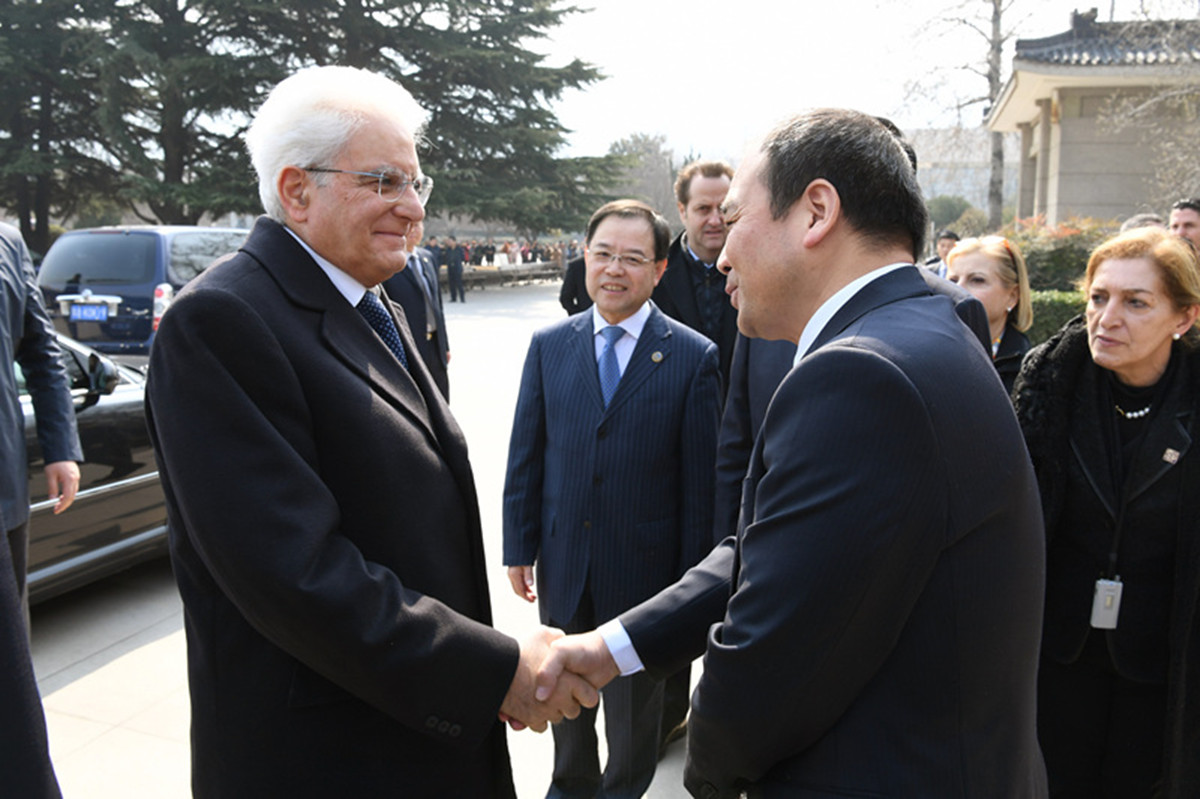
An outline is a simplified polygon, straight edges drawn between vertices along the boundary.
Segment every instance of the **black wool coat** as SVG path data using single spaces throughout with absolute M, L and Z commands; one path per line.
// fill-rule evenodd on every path
M 1105 374 L 1091 361 L 1083 319 L 1079 316 L 1026 356 L 1013 390 L 1016 409 L 1038 480 L 1045 515 L 1048 564 L 1043 656 L 1069 664 L 1081 653 L 1090 626 L 1091 586 L 1106 566 L 1120 496 L 1111 479 L 1111 456 L 1106 452 L 1098 391 Z M 1138 557 L 1139 531 L 1151 523 L 1175 537 L 1175 560 L 1168 632 L 1166 674 L 1168 693 L 1164 797 L 1179 799 L 1200 795 L 1200 496 L 1200 447 L 1192 443 L 1200 428 L 1200 335 L 1193 331 L 1175 345 L 1176 370 L 1171 383 L 1159 394 L 1140 452 L 1132 461 L 1123 490 L 1126 508 L 1120 558 Z M 1106 634 L 1116 669 L 1130 679 L 1152 679 L 1162 669 L 1146 637 L 1155 620 L 1147 618 L 1152 602 L 1139 607 L 1136 569 L 1121 575 L 1126 584 L 1118 628 Z M 1072 559 L 1065 556 L 1063 541 L 1094 530 L 1090 564 L 1076 552 Z M 1162 587 L 1147 584 L 1148 592 Z

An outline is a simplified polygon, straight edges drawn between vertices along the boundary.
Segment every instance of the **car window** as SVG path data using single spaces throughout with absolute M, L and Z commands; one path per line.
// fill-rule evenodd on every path
M 237 251 L 245 239 L 245 231 L 204 231 L 177 234 L 171 239 L 168 269 L 172 282 L 179 284 L 185 283 L 198 275 L 219 257 Z
M 80 390 L 88 390 L 90 386 L 90 381 L 83 367 L 73 351 L 64 346 L 61 352 L 61 359 L 67 373 L 69 389 L 73 391 Z M 25 376 L 19 363 L 14 362 L 13 366 L 19 395 L 26 396 L 28 392 Z
M 43 261 L 38 278 L 39 285 L 67 291 L 76 291 L 85 287 L 151 282 L 154 276 L 156 237 L 150 234 L 112 232 L 61 236 L 53 245 Z

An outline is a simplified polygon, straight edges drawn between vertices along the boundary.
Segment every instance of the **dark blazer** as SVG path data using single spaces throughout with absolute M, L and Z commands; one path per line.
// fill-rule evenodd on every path
M 29 519 L 29 491 L 24 418 L 13 368 L 14 363 L 20 364 L 34 409 L 39 443 L 46 463 L 69 460 L 83 461 L 69 384 L 52 324 L 45 310 L 29 253 L 18 231 L 10 225 L 0 223 L 0 462 L 0 532 L 14 529 Z
M 692 258 L 683 240 L 685 235 L 680 233 L 670 245 L 666 271 L 653 292 L 652 299 L 662 312 L 703 334 L 703 322 L 697 300 L 691 271 L 705 269 Z M 722 303 L 717 335 L 711 338 L 718 345 L 722 378 L 727 382 L 737 333 L 737 312 L 727 300 Z M 725 275 L 714 271 L 713 279 L 717 279 L 724 285 Z
M 147 409 L 168 505 L 171 555 L 185 610 L 192 712 L 193 789 L 197 797 L 234 796 L 514 796 L 499 710 L 518 663 L 518 644 L 492 627 L 476 494 L 463 436 L 420 359 L 410 357 L 407 371 L 301 247 L 278 223 L 262 217 L 237 255 L 209 269 L 181 291 L 162 321 L 151 357 Z M 407 351 L 416 348 L 406 325 L 397 325 Z
M 1104 372 L 1091 360 L 1083 317 L 1078 317 L 1027 355 L 1015 385 L 1016 409 L 1039 480 L 1047 534 L 1047 586 L 1042 657 L 1064 664 L 1077 661 L 1090 634 L 1103 634 L 1115 670 L 1129 681 L 1168 685 L 1164 798 L 1183 799 L 1200 795 L 1200 597 L 1200 452 L 1194 448 L 1200 416 L 1200 337 L 1193 330 L 1185 341 L 1174 344 L 1171 382 L 1155 398 L 1156 409 L 1147 421 L 1144 437 L 1122 486 L 1114 485 L 1105 426 L 1113 420 L 1100 414 Z M 1125 518 L 1119 565 L 1124 588 L 1117 629 L 1101 633 L 1089 627 L 1094 581 L 1105 573 L 1118 516 Z
M 796 342 L 752 339 L 739 333 L 735 347 L 718 442 L 714 521 L 714 543 L 735 532 L 741 505 L 741 492 L 752 449 L 770 400 L 779 384 L 793 365 L 796 353 Z M 990 332 L 985 309 L 969 292 L 926 269 L 919 269 L 931 293 L 949 296 L 954 302 L 955 312 L 979 342 L 984 351 L 990 353 Z
M 423 248 L 416 248 L 414 254 L 420 266 L 421 275 L 409 267 L 385 281 L 382 285 L 388 296 L 402 308 L 418 351 L 444 398 L 449 402 L 448 367 L 448 344 L 442 298 L 436 265 L 430 252 Z M 435 316 L 436 330 L 427 334 L 427 315 L 426 292 L 431 291 L 429 304 Z
M 1031 343 L 1025 334 L 1015 328 L 1011 324 L 1007 324 L 993 360 L 995 367 L 1001 378 L 1006 390 L 1011 394 L 1024 357 L 1031 347 Z
M 608 620 L 672 582 L 711 549 L 711 491 L 720 395 L 716 347 L 706 339 L 653 308 L 610 404 L 605 409 L 599 383 L 591 312 L 574 315 L 536 333 L 529 347 L 511 436 L 504 499 L 504 564 L 538 565 L 542 618 L 565 623 L 573 617 L 585 585 L 589 585 L 597 620 Z
M 573 314 L 591 307 L 594 303 L 586 288 L 586 265 L 583 257 L 579 257 L 568 262 L 564 272 L 563 281 L 559 297 L 561 305 L 568 314 Z
M 931 295 L 914 267 L 882 276 L 865 287 L 834 315 L 805 358 L 784 378 L 767 411 L 746 480 L 741 528 L 674 586 L 620 617 L 643 661 L 653 674 L 667 674 L 706 648 L 703 674 L 693 699 L 685 783 L 694 796 L 732 797 L 745 788 L 750 796 L 1045 797 L 1045 776 L 1035 732 L 1035 685 L 1043 584 L 1043 538 L 1035 481 L 1012 409 L 987 355 L 964 335 L 949 298 Z

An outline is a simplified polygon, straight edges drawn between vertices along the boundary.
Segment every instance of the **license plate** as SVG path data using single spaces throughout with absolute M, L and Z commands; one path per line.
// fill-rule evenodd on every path
M 69 317 L 71 321 L 104 322 L 108 320 L 108 306 L 105 304 L 75 304 L 71 306 Z

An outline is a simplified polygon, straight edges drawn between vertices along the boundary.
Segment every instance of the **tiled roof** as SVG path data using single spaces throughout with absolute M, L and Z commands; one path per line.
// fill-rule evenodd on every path
M 1081 66 L 1142 66 L 1195 63 L 1200 65 L 1200 20 L 1135 21 L 1102 23 L 1096 21 L 1097 11 L 1093 10 L 1085 13 L 1072 12 L 1072 30 L 1053 36 L 1039 39 L 1023 39 L 1016 42 L 1016 59 L 1051 64 Z

